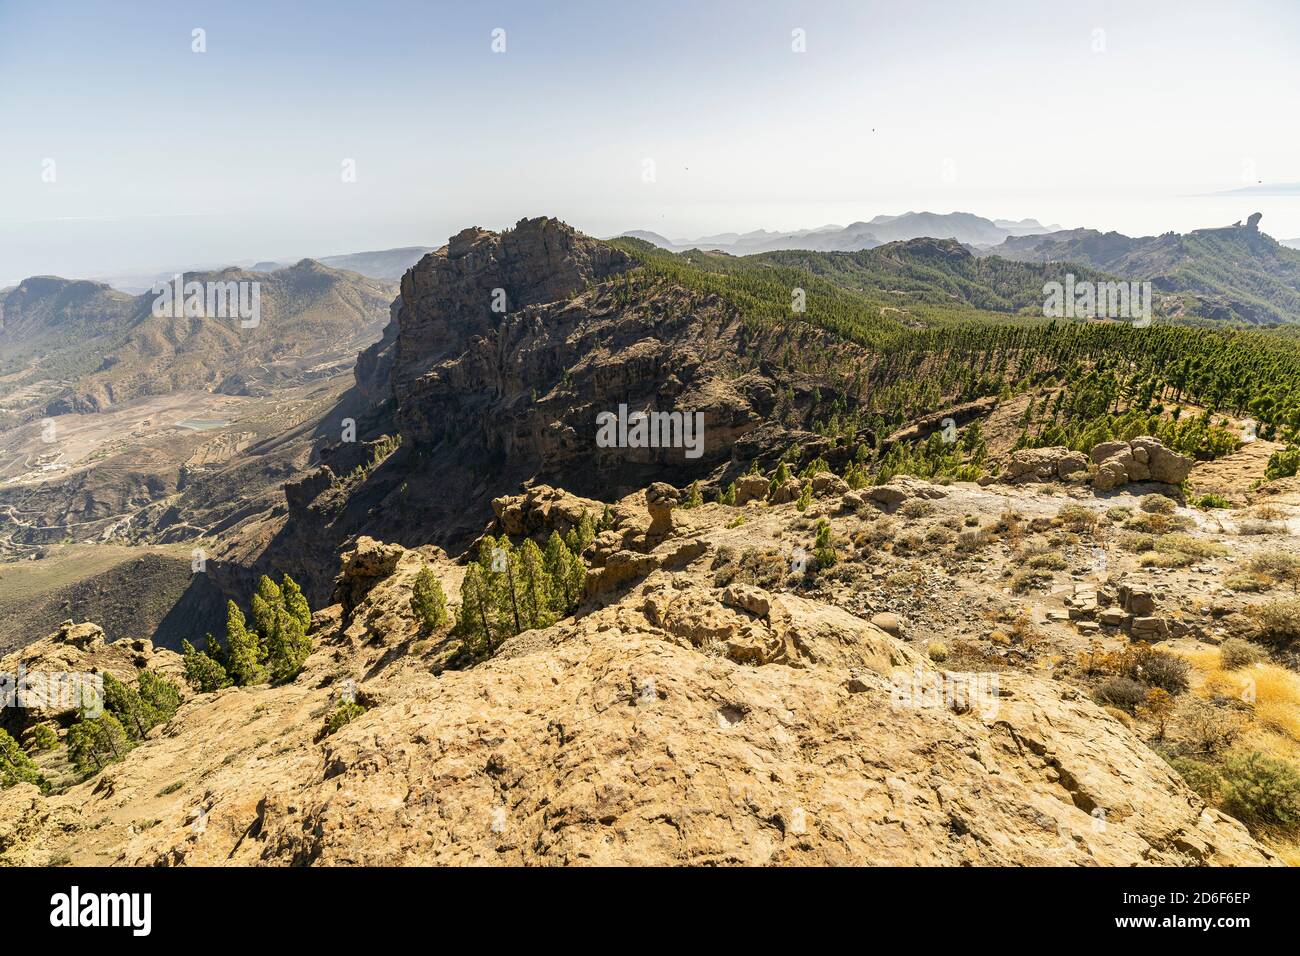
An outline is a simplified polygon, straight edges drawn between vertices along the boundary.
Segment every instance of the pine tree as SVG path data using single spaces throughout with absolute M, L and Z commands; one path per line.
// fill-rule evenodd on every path
M 263 655 L 257 633 L 247 631 L 244 615 L 233 601 L 228 601 L 227 614 L 226 652 L 228 659 L 228 672 L 236 684 L 246 686 L 265 682 L 267 677 L 263 662 Z
M 17 741 L 4 730 L 0 728 L 0 789 L 7 788 L 23 782 L 34 784 L 42 790 L 48 789 L 48 785 L 36 764 L 22 750 Z
M 160 723 L 170 719 L 177 711 L 181 703 L 179 690 L 172 680 L 149 670 L 142 670 L 137 677 L 138 693 L 141 699 L 150 712 L 154 723 Z
M 521 548 L 518 561 L 518 579 L 520 600 L 524 628 L 542 628 L 554 623 L 555 616 L 553 609 L 553 583 L 546 569 L 543 553 L 532 539 L 526 539 Z
M 504 536 L 495 540 L 489 534 L 481 540 L 478 565 L 483 569 L 489 604 L 489 616 L 493 621 L 497 632 L 503 634 L 516 634 L 523 630 L 519 604 L 519 596 L 515 575 L 516 560 L 513 547 L 508 537 Z
M 312 611 L 299 585 L 286 573 L 282 578 L 281 590 L 286 610 L 303 625 L 304 630 L 310 630 Z
M 260 637 L 263 648 L 267 647 L 277 623 L 277 610 L 284 607 L 284 597 L 279 587 L 267 575 L 261 575 L 255 593 L 251 601 L 251 611 L 254 627 Z
M 105 711 L 114 715 L 121 723 L 131 739 L 142 739 L 153 724 L 149 710 L 135 689 L 121 682 L 110 673 L 104 672 L 104 697 L 103 704 Z
M 474 563 L 469 565 L 461 589 L 461 603 L 456 627 L 457 631 L 474 651 L 480 653 L 490 653 L 493 642 L 489 592 L 480 564 Z
M 684 508 L 694 508 L 702 506 L 704 503 L 699 481 L 695 479 L 689 487 L 687 498 L 683 505 Z
M 566 594 L 570 595 L 571 604 L 568 610 L 572 610 L 580 604 L 585 596 L 586 588 L 587 568 L 585 563 L 579 555 L 570 553 L 568 560 L 568 568 L 565 577 L 565 588 Z
M 565 542 L 569 549 L 576 554 L 581 554 L 588 548 L 595 539 L 597 531 L 590 514 L 584 511 L 576 525 L 570 529 Z
M 614 518 L 610 506 L 607 504 L 603 507 L 601 516 L 596 526 L 597 533 L 612 529 L 614 526 Z
M 182 646 L 184 673 L 185 679 L 191 688 L 199 692 L 211 692 L 230 685 L 231 681 L 224 667 L 208 653 L 197 651 L 188 640 L 183 640 Z M 211 634 L 209 638 L 208 647 L 212 646 Z
M 545 570 L 551 581 L 551 607 L 561 617 L 576 605 L 578 596 L 575 592 L 570 577 L 570 571 L 573 555 L 569 548 L 556 532 L 552 531 L 547 543 L 543 558 Z
M 433 572 L 431 567 L 426 563 L 421 568 L 414 581 L 410 603 L 411 610 L 426 631 L 435 631 L 445 626 L 448 622 L 445 593 L 440 582 Z
M 77 769 L 84 773 L 100 770 L 109 763 L 124 756 L 130 746 L 127 734 L 119 720 L 106 709 L 100 716 L 91 718 L 83 714 L 80 720 L 74 722 L 67 732 L 67 743 L 69 755 Z
M 218 639 L 208 631 L 205 636 L 205 649 L 203 653 L 213 661 L 223 666 L 224 672 L 225 654 L 221 647 Z
M 311 649 L 311 641 L 301 620 L 293 615 L 283 605 L 275 608 L 275 617 L 266 646 L 267 650 L 267 663 L 272 681 L 278 683 L 288 682 L 297 676 Z
M 816 527 L 816 537 L 814 547 L 814 557 L 820 570 L 833 566 L 838 559 L 837 551 L 834 545 L 830 523 L 824 518 L 818 520 Z

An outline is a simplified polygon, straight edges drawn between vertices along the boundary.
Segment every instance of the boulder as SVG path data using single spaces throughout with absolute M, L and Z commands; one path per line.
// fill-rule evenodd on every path
M 680 496 L 676 488 L 664 482 L 654 482 L 645 492 L 647 509 L 652 522 L 646 532 L 647 542 L 653 539 L 660 540 L 672 532 L 671 510 L 679 504 Z
M 769 484 L 768 479 L 758 474 L 748 474 L 743 476 L 735 482 L 736 494 L 735 505 L 740 506 L 754 500 L 762 500 L 766 498 Z
M 818 496 L 833 495 L 842 495 L 851 489 L 844 480 L 830 472 L 818 472 L 811 478 L 813 494 Z
M 1149 436 L 1140 436 L 1130 442 L 1114 441 L 1103 442 L 1093 447 L 1089 456 L 1096 468 L 1093 478 L 1094 490 L 1109 491 L 1130 482 L 1153 481 L 1176 485 L 1185 480 L 1195 463 L 1194 459 L 1168 449 L 1159 440 Z
M 896 614 L 889 612 L 881 612 L 871 616 L 870 623 L 886 633 L 894 637 L 901 637 L 901 622 Z
M 1044 482 L 1054 480 L 1064 480 L 1075 474 L 1087 471 L 1088 460 L 1082 453 L 1073 451 L 1063 446 L 1021 449 L 1013 453 L 1004 473 L 1004 479 L 1009 483 L 1018 483 L 1032 481 Z
M 799 498 L 802 491 L 802 481 L 792 476 L 772 491 L 769 497 L 770 503 L 778 505 L 795 501 Z
M 885 484 L 872 487 L 862 492 L 866 498 L 892 510 L 905 501 L 914 498 L 927 499 L 936 499 L 946 497 L 947 493 L 944 489 L 925 481 L 908 476 L 897 476 Z

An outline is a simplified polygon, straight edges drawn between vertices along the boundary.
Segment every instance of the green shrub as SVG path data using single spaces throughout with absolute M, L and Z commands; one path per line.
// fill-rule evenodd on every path
M 1169 762 L 1191 789 L 1196 792 L 1208 805 L 1219 805 L 1223 779 L 1212 765 L 1186 757 L 1175 757 Z
M 39 723 L 32 728 L 30 746 L 33 751 L 48 751 L 54 749 L 58 743 L 57 731 L 48 723 Z
M 181 645 L 185 680 L 193 690 L 204 693 L 214 691 L 230 685 L 231 681 L 224 667 L 208 653 L 197 651 L 188 640 L 183 640 Z
M 1295 476 L 1300 469 L 1300 447 L 1290 447 L 1275 452 L 1271 455 L 1266 468 L 1266 479 L 1272 481 L 1280 478 Z
M 1226 498 L 1221 495 L 1213 493 L 1207 493 L 1194 500 L 1193 505 L 1201 510 L 1220 509 L 1226 509 L 1231 507 L 1231 503 Z
M 1259 752 L 1232 755 L 1222 767 L 1222 809 L 1253 827 L 1277 828 L 1288 831 L 1300 829 L 1300 772 L 1291 764 Z
M 428 563 L 422 565 L 413 584 L 410 606 L 417 620 L 426 631 L 438 630 L 449 623 L 445 593 L 440 583 Z
M 826 519 L 819 519 L 816 528 L 816 536 L 814 546 L 814 556 L 818 569 L 824 569 L 832 566 L 838 561 L 838 555 L 833 539 L 830 524 Z
M 38 767 L 7 732 L 0 728 L 0 788 L 7 788 L 23 782 L 33 784 L 43 790 L 49 788 Z
M 366 708 L 354 701 L 345 700 L 340 702 L 337 708 L 327 717 L 325 725 L 325 736 L 331 735 L 344 726 L 359 717 L 366 712 Z

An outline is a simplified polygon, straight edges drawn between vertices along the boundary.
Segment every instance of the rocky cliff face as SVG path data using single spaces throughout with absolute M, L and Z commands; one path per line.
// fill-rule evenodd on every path
M 322 566 L 348 540 L 363 532 L 410 544 L 433 541 L 453 547 L 470 540 L 490 517 L 489 501 L 531 482 L 548 482 L 607 501 L 663 478 L 681 486 L 720 469 L 738 470 L 755 457 L 778 454 L 796 441 L 818 454 L 822 439 L 771 420 L 780 388 L 808 394 L 813 385 L 772 369 L 765 361 L 778 347 L 747 328 L 733 309 L 714 297 L 690 293 L 667 283 L 638 286 L 631 257 L 549 218 L 539 217 L 500 234 L 467 228 L 407 272 L 385 337 L 361 355 L 356 372 L 358 391 L 377 407 L 372 429 L 402 435 L 402 449 L 348 488 L 319 473 L 289 487 L 289 521 L 280 542 L 287 553 L 320 554 Z M 669 412 L 702 422 L 699 447 L 601 447 L 598 416 L 618 413 L 621 405 L 629 412 Z M 322 451 L 334 477 L 357 466 L 359 445 Z M 327 578 L 302 570 L 320 598 L 327 594 Z

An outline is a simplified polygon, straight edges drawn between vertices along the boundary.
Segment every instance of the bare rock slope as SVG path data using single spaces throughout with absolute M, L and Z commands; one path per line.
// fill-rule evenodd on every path
M 133 864 L 625 864 L 1269 864 L 1277 859 L 1235 821 L 1204 805 L 1156 754 L 1076 688 L 1035 674 L 1003 672 L 991 693 L 973 693 L 968 676 L 939 670 L 905 642 L 844 609 L 817 599 L 742 583 L 719 586 L 710 569 L 734 532 L 718 505 L 684 513 L 658 544 L 642 499 L 621 503 L 618 534 L 646 560 L 635 579 L 545 630 L 526 631 L 505 643 L 493 659 L 466 670 L 447 669 L 455 638 L 420 635 L 409 608 L 411 582 L 428 561 L 455 602 L 462 570 L 433 549 L 411 550 L 365 538 L 344 558 L 334 603 L 314 616 L 315 652 L 290 686 L 233 689 L 192 697 L 171 721 L 96 778 L 49 797 L 23 783 L 0 794 L 0 858 L 10 861 Z M 556 492 L 501 505 L 503 520 L 540 534 L 571 516 L 573 501 Z M 366 713 L 326 737 L 324 717 L 352 687 Z M 768 521 L 787 526 L 800 519 L 792 504 L 765 509 Z

